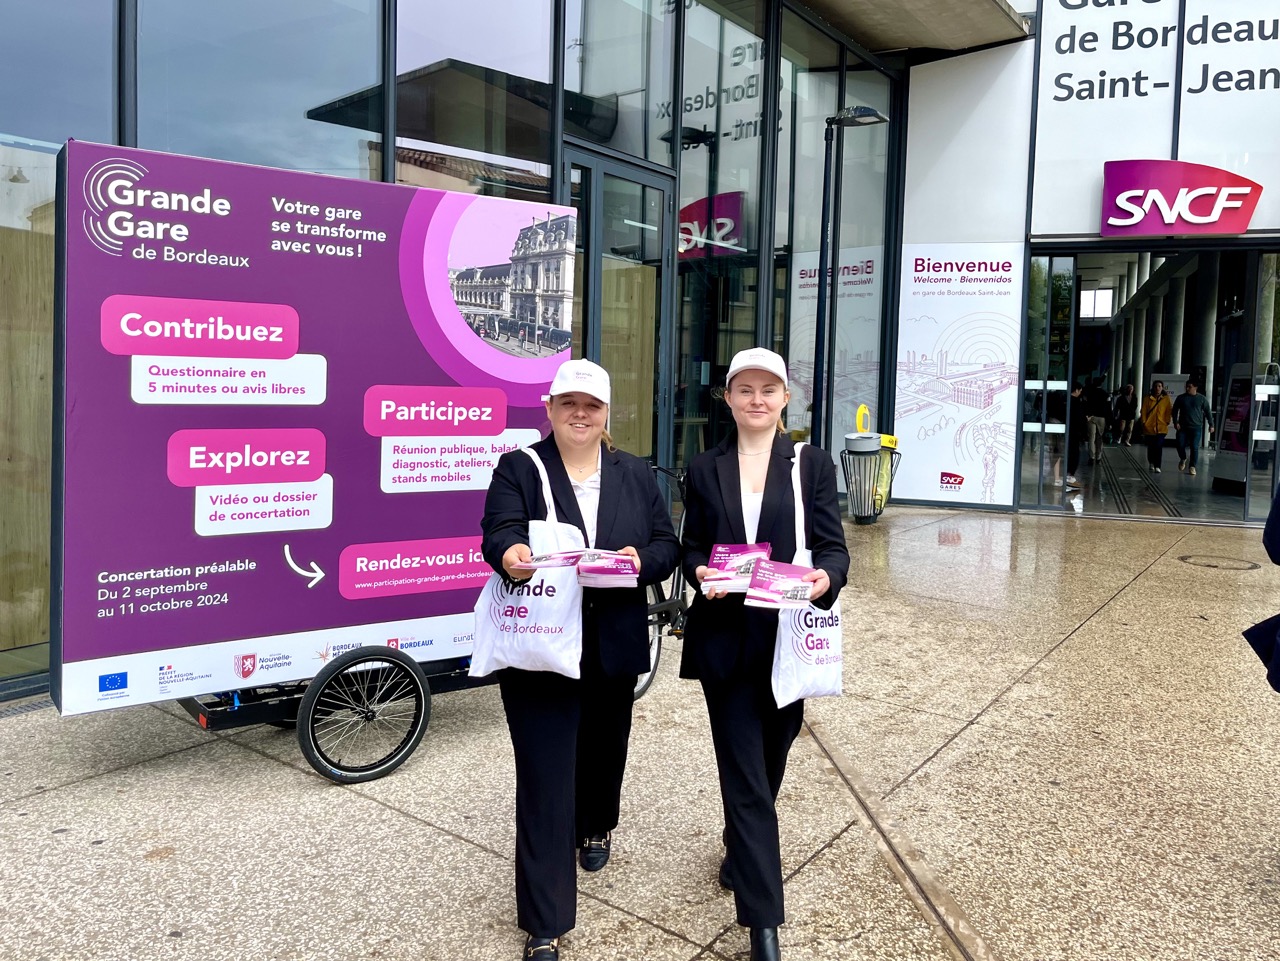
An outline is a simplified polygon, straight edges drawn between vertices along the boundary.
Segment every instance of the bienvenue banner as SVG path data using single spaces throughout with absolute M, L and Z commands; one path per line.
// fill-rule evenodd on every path
M 895 427 L 903 457 L 893 490 L 894 499 L 1006 506 L 1013 505 L 1017 423 L 1024 246 L 1020 243 L 904 245 L 900 307 Z
M 493 467 L 501 453 L 538 440 L 547 426 L 540 397 L 568 351 L 575 237 L 574 213 L 566 208 L 348 180 L 71 141 L 62 157 L 62 299 L 57 438 L 64 468 L 57 489 L 61 570 L 55 573 L 61 629 L 54 639 L 53 689 L 66 714 L 308 678 L 334 655 L 363 644 L 398 646 L 424 662 L 470 654 L 474 601 L 489 572 L 480 553 L 479 519 Z

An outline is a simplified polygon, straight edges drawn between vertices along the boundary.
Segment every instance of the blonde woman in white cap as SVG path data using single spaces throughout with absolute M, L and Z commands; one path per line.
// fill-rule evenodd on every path
M 665 580 L 675 569 L 680 548 L 665 504 L 647 463 L 615 448 L 606 430 L 610 397 L 609 374 L 588 360 L 571 360 L 559 367 L 545 401 L 552 435 L 530 447 L 545 465 L 558 517 L 580 528 L 587 546 L 629 553 L 638 567 L 639 588 L 583 589 L 581 678 L 507 668 L 497 673 L 516 760 L 516 893 L 518 924 L 527 935 L 523 956 L 528 961 L 558 961 L 560 936 L 574 927 L 576 918 L 576 857 L 586 871 L 601 870 L 609 859 L 613 831 L 617 826 L 637 675 L 650 671 L 646 585 Z M 530 558 L 528 523 L 548 516 L 537 468 L 525 452 L 513 451 L 499 458 L 488 493 L 482 525 L 484 558 L 512 582 L 527 579 L 531 573 L 513 566 Z
M 726 855 L 719 871 L 720 884 L 734 891 L 738 924 L 750 928 L 750 961 L 779 961 L 778 927 L 785 920 L 776 800 L 784 775 L 788 752 L 803 723 L 803 701 L 777 708 L 770 681 L 778 613 L 744 606 L 744 595 L 696 591 L 686 622 L 680 675 L 701 682 L 708 709 L 724 810 Z M 729 368 L 725 397 L 737 428 L 719 445 L 694 457 L 687 470 L 682 565 L 690 582 L 701 583 L 713 544 L 770 543 L 773 559 L 790 562 L 797 546 L 791 476 L 797 446 L 784 434 L 781 415 L 790 397 L 784 358 L 762 347 L 736 353 Z M 827 453 L 808 445 L 800 448 L 800 475 L 808 542 L 816 570 L 805 577 L 813 584 L 811 598 L 820 608 L 830 608 L 845 583 L 850 560 L 838 506 L 834 464 Z

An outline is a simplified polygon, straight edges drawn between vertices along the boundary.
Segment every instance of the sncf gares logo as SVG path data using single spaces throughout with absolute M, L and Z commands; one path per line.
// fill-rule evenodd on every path
M 945 491 L 960 491 L 965 480 L 962 475 L 944 471 L 940 473 L 940 490 Z
M 1210 166 L 1169 160 L 1108 161 L 1104 166 L 1101 235 L 1106 236 L 1146 237 L 1197 234 L 1242 234 L 1247 230 L 1263 189 L 1261 185 L 1231 172 Z

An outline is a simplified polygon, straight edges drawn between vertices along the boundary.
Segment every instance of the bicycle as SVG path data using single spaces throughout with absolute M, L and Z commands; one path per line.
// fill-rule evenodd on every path
M 648 586 L 647 591 L 649 596 L 648 615 L 650 660 L 650 670 L 638 676 L 634 696 L 636 701 L 645 694 L 653 683 L 661 656 L 662 638 L 664 634 L 678 638 L 682 636 L 688 605 L 685 580 L 681 567 L 677 567 L 669 583 L 669 589 L 660 583 Z M 655 465 L 651 465 L 654 471 L 674 484 L 679 503 L 683 506 L 683 472 Z M 681 512 L 676 534 L 683 535 L 683 512 Z

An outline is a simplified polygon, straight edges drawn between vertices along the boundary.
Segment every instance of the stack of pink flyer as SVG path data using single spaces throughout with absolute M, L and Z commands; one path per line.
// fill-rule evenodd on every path
M 745 605 L 775 610 L 807 607 L 812 590 L 812 583 L 802 579 L 807 574 L 812 573 L 813 568 L 765 560 L 755 565 L 746 593 Z
M 581 557 L 589 551 L 585 549 L 574 549 L 566 551 L 555 552 L 533 556 L 527 561 L 512 565 L 515 569 L 524 570 L 533 570 L 547 568 L 556 568 L 573 567 L 577 565 Z
M 738 545 L 713 545 L 707 566 L 708 570 L 702 581 L 701 588 L 704 594 L 713 589 L 734 593 L 743 593 L 747 590 L 754 568 L 759 561 L 767 560 L 770 556 L 770 543 L 765 543 Z
M 579 558 L 577 566 L 579 584 L 584 587 L 611 588 L 638 587 L 637 569 L 633 558 L 629 555 L 611 551 L 588 551 Z

